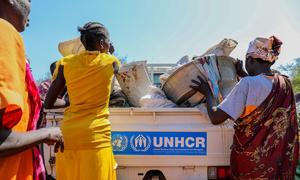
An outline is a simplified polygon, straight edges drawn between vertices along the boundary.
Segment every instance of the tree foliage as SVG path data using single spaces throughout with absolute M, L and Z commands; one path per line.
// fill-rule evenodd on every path
M 287 74 L 291 79 L 292 85 L 293 83 L 293 88 L 295 92 L 300 92 L 300 58 L 295 58 L 293 62 L 286 65 L 283 65 L 279 66 L 279 69 Z

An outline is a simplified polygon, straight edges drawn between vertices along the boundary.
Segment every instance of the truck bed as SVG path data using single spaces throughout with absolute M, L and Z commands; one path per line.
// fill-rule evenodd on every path
M 233 131 L 233 123 L 229 120 L 220 125 L 215 125 L 211 124 L 206 114 L 201 113 L 198 109 L 194 108 L 111 108 L 109 117 L 112 127 L 112 142 L 114 149 L 114 153 L 119 166 L 171 166 L 229 166 L 230 148 L 232 143 Z M 59 122 L 63 117 L 63 109 L 57 109 L 53 110 L 48 110 L 47 118 L 50 124 L 54 121 Z M 196 147 L 196 142 L 198 135 L 206 144 Z M 138 135 L 140 144 L 136 143 L 135 139 Z M 154 147 L 153 140 L 156 140 L 156 147 Z

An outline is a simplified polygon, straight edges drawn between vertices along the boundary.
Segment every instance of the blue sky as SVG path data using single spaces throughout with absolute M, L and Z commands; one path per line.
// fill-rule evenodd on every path
M 117 53 L 121 56 L 127 56 L 128 61 L 146 60 L 150 63 L 174 63 L 184 55 L 194 56 L 202 54 L 210 47 L 225 38 L 233 38 L 240 43 L 232 53 L 233 57 L 243 59 L 249 42 L 258 36 L 266 36 L 277 35 L 284 43 L 278 64 L 284 64 L 300 56 L 299 44 L 300 40 L 300 0 L 294 0 L 173 0 L 69 0 L 32 0 L 31 6 L 30 25 L 23 34 L 27 54 L 30 59 L 34 75 L 37 80 L 47 74 L 50 63 L 61 58 L 57 48 L 59 42 L 73 38 L 78 36 L 77 26 L 81 26 L 89 21 L 97 21 L 103 23 L 109 30 Z

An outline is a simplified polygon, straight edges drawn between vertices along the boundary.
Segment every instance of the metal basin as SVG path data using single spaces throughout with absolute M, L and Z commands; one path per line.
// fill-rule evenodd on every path
M 165 83 L 163 84 L 162 88 L 168 98 L 170 99 L 175 103 L 179 105 L 193 106 L 198 104 L 202 102 L 205 98 L 203 94 L 194 90 L 189 87 L 192 83 L 191 82 L 192 79 L 197 79 L 197 76 L 204 77 L 200 70 L 197 66 L 199 66 L 199 61 L 192 61 L 182 66 L 176 70 L 173 74 L 169 76 Z M 225 98 L 237 82 L 237 79 L 235 65 L 235 61 L 233 58 L 226 56 L 217 56 L 217 63 L 221 79 L 219 83 L 221 93 Z
M 197 78 L 197 76 L 203 77 L 202 73 L 201 72 L 197 66 L 198 61 L 193 61 L 184 65 L 177 69 L 174 73 L 169 76 L 164 84 L 163 83 L 162 89 L 165 93 L 167 97 L 175 103 L 179 105 L 184 105 L 191 106 L 195 105 L 199 103 L 204 99 L 204 95 L 194 90 L 189 87 L 191 84 L 191 80 Z

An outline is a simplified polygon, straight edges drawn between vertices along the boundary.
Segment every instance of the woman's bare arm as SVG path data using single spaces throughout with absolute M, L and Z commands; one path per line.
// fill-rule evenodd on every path
M 55 142 L 59 142 L 56 144 L 56 148 L 61 148 L 61 151 L 63 151 L 63 141 L 62 134 L 59 128 L 44 128 L 27 132 L 19 133 L 21 132 L 15 132 L 10 129 L 5 129 L 7 128 L 0 127 L 0 157 L 6 156 L 13 155 L 20 152 L 32 147 L 41 143 L 45 143 L 54 144 Z
M 60 93 L 64 90 L 65 86 L 65 79 L 63 73 L 63 66 L 60 65 L 58 71 L 57 77 L 52 83 L 48 91 L 44 104 L 45 109 L 48 109 L 55 108 L 54 104 Z

